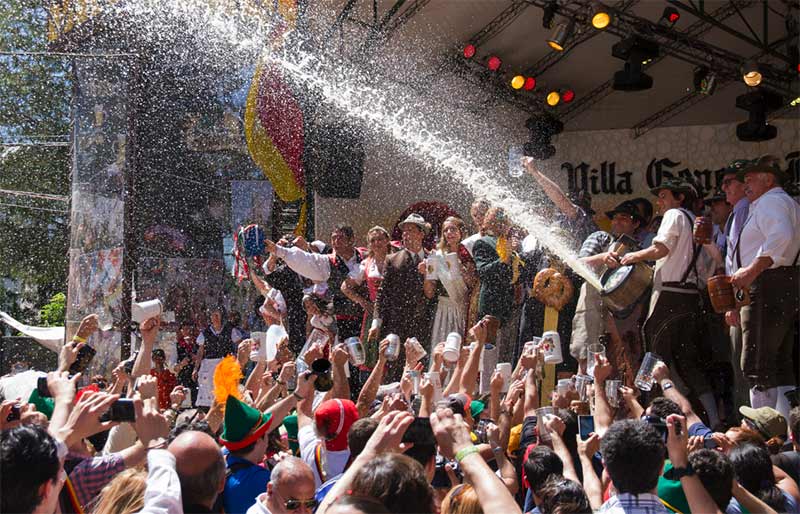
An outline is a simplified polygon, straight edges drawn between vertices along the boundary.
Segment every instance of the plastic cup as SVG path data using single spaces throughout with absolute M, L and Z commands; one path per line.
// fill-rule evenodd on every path
M 504 363 L 497 363 L 496 370 L 499 371 L 503 378 L 503 386 L 500 392 L 507 393 L 510 385 L 510 380 L 512 372 L 512 367 L 511 363 Z
M 593 378 L 588 375 L 575 375 L 575 388 L 578 394 L 580 402 L 584 402 L 588 401 L 588 385 L 593 382 Z
M 251 332 L 250 337 L 253 341 L 253 344 L 251 348 L 250 359 L 252 361 L 257 361 L 261 353 L 261 347 L 266 351 L 266 342 L 267 334 L 264 332 L 257 331 L 255 332 Z
M 594 377 L 595 357 L 598 355 L 605 357 L 606 353 L 606 349 L 604 345 L 600 343 L 593 343 L 587 346 L 587 359 L 586 368 L 588 376 Z
M 422 346 L 418 339 L 414 337 L 412 337 L 407 340 L 409 343 L 415 350 L 419 355 L 421 355 L 420 359 L 425 357 L 427 354 L 427 352 Z
M 647 352 L 644 357 L 641 365 L 637 373 L 634 383 L 636 387 L 642 391 L 651 391 L 655 381 L 652 376 L 652 372 L 655 366 L 660 360 L 658 356 L 651 352 Z
M 537 424 L 539 437 L 540 441 L 545 442 L 549 442 L 553 439 L 545 425 L 545 421 L 551 416 L 555 416 L 555 409 L 551 406 L 547 406 L 536 409 Z
M 557 383 L 556 391 L 562 396 L 567 394 L 573 386 L 572 379 L 559 379 Z
M 140 324 L 149 319 L 161 315 L 163 311 L 163 305 L 159 299 L 155 299 L 142 302 L 132 302 L 131 311 L 131 315 L 132 321 Z
M 563 358 L 560 337 L 558 333 L 554 331 L 549 331 L 543 333 L 539 346 L 542 350 L 544 355 L 544 362 L 547 364 L 558 364 L 563 362 Z
M 412 382 L 412 393 L 415 395 L 419 395 L 420 385 L 420 380 L 421 376 L 419 371 L 415 370 L 409 370 L 406 372 Z
M 620 403 L 620 393 L 619 389 L 622 384 L 621 380 L 607 380 L 605 383 L 605 392 L 609 405 L 615 408 L 619 407 Z
M 350 337 L 345 340 L 344 344 L 350 356 L 350 361 L 353 366 L 363 365 L 366 357 L 364 348 L 362 343 L 358 337 Z
M 397 360 L 400 354 L 400 337 L 396 334 L 391 333 L 386 336 L 386 340 L 389 340 L 389 345 L 385 353 L 385 355 L 388 361 L 393 361 Z
M 457 362 L 459 356 L 462 343 L 462 338 L 460 334 L 456 332 L 451 332 L 447 336 L 443 353 L 443 359 L 448 362 L 451 363 Z
M 278 346 L 282 340 L 288 338 L 288 334 L 284 328 L 280 325 L 271 325 L 266 334 L 266 338 L 265 342 L 266 348 L 266 356 L 268 362 L 274 360 L 277 353 Z

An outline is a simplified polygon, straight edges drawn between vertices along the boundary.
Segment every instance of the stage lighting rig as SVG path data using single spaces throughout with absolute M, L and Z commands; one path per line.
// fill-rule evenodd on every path
M 542 26 L 546 29 L 552 29 L 555 16 L 556 4 L 556 0 L 551 0 L 543 9 Z
M 613 89 L 621 91 L 639 91 L 649 89 L 653 86 L 653 78 L 643 72 L 643 65 L 659 56 L 659 47 L 657 43 L 633 35 L 616 43 L 612 48 L 612 56 L 626 61 L 623 70 L 614 73 Z
M 593 2 L 591 9 L 591 25 L 598 30 L 604 30 L 611 24 L 611 14 L 608 8 L 598 2 Z
M 553 49 L 560 52 L 563 51 L 565 46 L 575 27 L 575 21 L 570 19 L 569 21 L 559 23 L 556 27 L 551 37 L 547 41 L 548 45 Z
M 759 67 L 758 63 L 754 61 L 748 61 L 743 64 L 742 69 L 742 78 L 746 85 L 750 87 L 755 87 L 759 85 L 762 81 L 762 74 Z
M 703 66 L 704 67 L 699 67 L 694 70 L 693 83 L 695 92 L 709 96 L 714 94 L 717 84 L 717 75 L 709 70 L 709 69 Z
M 767 141 L 777 137 L 777 127 L 768 124 L 767 119 L 768 114 L 782 107 L 783 99 L 780 95 L 766 90 L 759 89 L 736 97 L 736 107 L 749 112 L 748 120 L 737 125 L 736 133 L 739 140 L 749 142 Z
M 658 25 L 668 28 L 672 28 L 680 19 L 680 13 L 675 7 L 669 6 L 664 9 L 661 17 L 658 22 Z

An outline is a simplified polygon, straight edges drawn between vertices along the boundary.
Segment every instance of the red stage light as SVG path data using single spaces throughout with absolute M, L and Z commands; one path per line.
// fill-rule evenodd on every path
M 523 89 L 529 91 L 534 89 L 536 85 L 536 79 L 532 77 L 527 77 L 524 82 Z
M 675 23 L 679 20 L 680 16 L 680 14 L 676 12 L 675 13 L 671 13 L 668 18 L 671 23 Z
M 475 54 L 476 52 L 476 48 L 473 44 L 469 44 L 464 47 L 463 52 L 464 57 L 468 59 L 472 58 Z
M 561 99 L 563 103 L 568 103 L 575 99 L 575 93 L 572 89 L 567 89 L 563 91 L 561 95 Z
M 502 63 L 501 59 L 496 56 L 492 56 L 488 59 L 487 63 L 487 67 L 492 71 L 497 71 L 500 67 Z

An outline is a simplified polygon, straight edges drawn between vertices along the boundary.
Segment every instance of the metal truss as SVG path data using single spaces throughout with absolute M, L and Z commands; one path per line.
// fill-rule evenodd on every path
M 476 46 L 480 46 L 499 34 L 504 30 L 515 20 L 521 15 L 523 11 L 532 5 L 525 0 L 512 0 L 512 3 L 484 27 L 469 39 L 470 43 Z
M 714 26 L 701 19 L 692 24 L 684 32 L 670 31 L 658 27 L 657 31 L 661 33 L 671 33 L 670 40 L 664 42 L 662 38 L 649 38 L 658 41 L 663 54 L 646 65 L 644 69 L 649 69 L 668 55 L 681 59 L 696 65 L 705 65 L 717 73 L 719 78 L 738 78 L 740 65 L 744 58 L 723 50 L 715 53 L 716 47 L 701 42 L 697 39 Z M 569 121 L 613 92 L 613 80 L 608 80 L 564 108 L 560 114 L 562 121 Z M 735 0 L 713 11 L 709 16 L 721 21 L 754 4 L 754 0 Z M 781 89 L 786 90 L 789 86 L 786 75 L 771 69 L 769 69 L 770 80 L 777 80 Z M 624 37 L 630 33 L 621 32 L 617 26 L 612 26 L 612 33 Z M 653 23 L 646 20 L 642 29 L 652 28 Z M 625 20 L 625 26 L 636 29 L 629 20 Z M 635 30 L 637 34 L 643 30 Z M 615 21 L 621 18 L 616 16 Z
M 526 76 L 537 77 L 560 62 L 564 58 L 575 48 L 598 35 L 602 31 L 594 30 L 586 30 L 575 35 L 568 41 L 563 51 L 559 52 L 550 52 L 522 73 Z M 624 11 L 630 9 L 640 1 L 638 0 L 622 0 L 615 6 L 611 8 L 615 11 Z

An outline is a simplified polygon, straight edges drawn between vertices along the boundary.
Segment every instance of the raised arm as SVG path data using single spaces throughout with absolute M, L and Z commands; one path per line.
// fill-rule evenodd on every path
M 573 220 L 578 216 L 577 207 L 573 204 L 556 183 L 541 173 L 530 158 L 524 158 L 523 163 L 527 171 L 537 182 L 548 197 L 564 215 Z
M 386 359 L 385 353 L 389 343 L 389 339 L 385 339 L 380 342 L 379 347 L 378 360 L 361 390 L 356 403 L 360 418 L 367 417 L 369 408 L 376 397 L 380 385 L 383 379 L 385 369 Z

